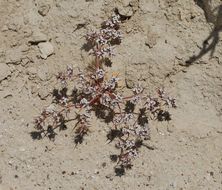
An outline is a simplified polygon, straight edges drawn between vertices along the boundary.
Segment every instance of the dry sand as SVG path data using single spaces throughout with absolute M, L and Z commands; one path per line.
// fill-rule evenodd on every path
M 221 24 L 222 10 L 222 4 L 221 0 L 119 0 L 0 0 L 0 190 L 56 190 L 60 189 L 69 190 L 87 190 L 102 189 L 111 190 L 115 189 L 122 190 L 146 189 L 157 190 L 217 190 L 222 189 L 222 40 Z M 139 157 L 134 162 L 134 167 L 121 177 L 116 176 L 113 170 L 114 164 L 109 160 L 109 155 L 116 151 L 114 146 L 106 143 L 107 126 L 98 121 L 82 145 L 75 147 L 73 141 L 72 126 L 67 130 L 59 133 L 54 142 L 45 139 L 38 141 L 33 141 L 29 134 L 33 129 L 32 119 L 39 114 L 43 107 L 49 105 L 51 98 L 51 93 L 56 83 L 54 75 L 61 71 L 68 65 L 84 67 L 88 64 L 88 55 L 81 48 L 85 42 L 84 35 L 89 29 L 98 28 L 101 22 L 112 14 L 115 7 L 122 14 L 128 17 L 121 26 L 124 36 L 122 43 L 116 47 L 116 56 L 113 60 L 113 70 L 120 72 L 128 88 L 139 81 L 145 86 L 147 93 L 163 85 L 177 100 L 178 108 L 172 111 L 172 118 L 170 122 L 152 123 L 151 130 L 151 139 L 148 143 L 156 149 L 152 150 L 142 148 Z M 203 42 L 209 38 L 208 42 Z

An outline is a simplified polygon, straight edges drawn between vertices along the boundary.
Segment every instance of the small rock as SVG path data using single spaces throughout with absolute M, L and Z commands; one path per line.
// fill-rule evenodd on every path
M 145 46 L 146 44 L 149 48 L 153 48 L 157 43 L 157 41 L 158 35 L 152 32 L 148 31 L 146 40 L 145 41 Z
M 26 26 L 22 28 L 22 31 L 25 38 L 27 38 L 31 37 L 33 33 L 31 29 L 27 26 Z
M 126 7 L 122 6 L 118 6 L 117 9 L 119 14 L 126 17 L 131 17 L 133 15 L 133 11 L 131 7 L 129 6 Z
M 50 9 L 50 5 L 44 4 L 43 4 L 39 6 L 38 13 L 43 16 L 46 16 L 48 13 Z
M 146 44 L 149 48 L 153 48 L 156 44 L 156 40 L 153 38 L 147 38 L 145 42 L 145 46 Z
M 6 78 L 11 74 L 10 68 L 4 63 L 0 63 L 0 82 Z
M 38 94 L 40 98 L 40 99 L 45 100 L 48 96 L 49 95 L 48 90 L 46 87 L 41 87 L 39 90 Z
M 24 66 L 26 66 L 30 61 L 30 59 L 29 58 L 26 58 L 22 59 L 21 65 Z
M 8 29 L 9 28 L 5 25 L 4 25 L 1 30 L 3 32 L 7 31 Z
M 29 67 L 26 72 L 29 76 L 29 78 L 30 80 L 35 78 L 36 77 L 37 71 L 36 67 Z
M 113 178 L 112 174 L 107 174 L 109 175 L 104 176 L 111 181 L 113 180 Z
M 138 9 L 139 5 L 137 0 L 123 0 L 119 2 L 122 2 L 118 4 L 120 5 L 117 5 L 117 10 L 120 15 L 126 17 L 130 18 Z
M 12 166 L 13 164 L 13 160 L 10 160 L 9 159 L 8 164 Z
M 51 43 L 49 42 L 41 42 L 43 43 L 39 43 L 38 45 L 41 55 L 40 54 L 41 58 L 46 59 L 47 59 L 47 57 L 53 54 L 54 50 L 54 49 Z
M 94 174 L 99 174 L 99 170 L 95 169 Z
M 35 85 L 32 85 L 31 88 L 31 93 L 33 94 L 37 93 L 38 89 Z
M 37 44 L 41 42 L 46 42 L 47 40 L 47 36 L 39 31 L 34 31 L 30 40 L 28 41 L 32 44 Z
M 125 6 L 129 6 L 130 5 L 132 0 L 121 0 L 122 5 Z
M 18 31 L 18 26 L 14 23 L 9 23 L 7 27 L 9 31 L 10 30 L 16 32 Z

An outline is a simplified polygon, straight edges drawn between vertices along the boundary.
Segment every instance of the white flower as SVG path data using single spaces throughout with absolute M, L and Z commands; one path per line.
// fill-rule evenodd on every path
M 105 22 L 105 26 L 112 28 L 113 28 L 119 25 L 120 21 L 120 16 L 119 15 L 115 15 L 113 16 Z
M 91 31 L 86 34 L 86 38 L 88 41 L 92 41 L 96 39 L 98 36 L 99 35 L 98 32 L 97 32 L 93 30 Z
M 100 79 L 104 78 L 105 72 L 103 69 L 97 69 L 96 71 L 96 75 L 98 79 Z
M 84 107 L 88 106 L 89 103 L 87 99 L 86 98 L 82 98 L 84 99 L 81 99 L 80 104 L 81 105 Z
M 107 44 L 107 40 L 102 36 L 100 36 L 96 39 L 96 43 L 99 44 L 103 45 Z
M 140 100 L 141 99 L 140 96 L 133 96 L 130 100 L 131 103 L 135 105 L 138 104 L 138 103 Z
M 103 94 L 100 99 L 101 104 L 105 106 L 110 107 L 111 99 L 109 95 L 107 94 Z
M 63 96 L 60 100 L 61 105 L 62 104 L 67 105 L 68 101 L 68 98 Z
M 145 104 L 145 108 L 150 111 L 153 111 L 155 108 L 156 107 L 160 104 L 159 103 L 157 99 L 155 98 L 153 98 L 149 96 L 146 100 Z
M 147 123 L 146 125 L 142 126 L 141 125 L 137 125 L 136 124 L 135 129 L 134 132 L 135 130 L 135 135 L 137 135 L 141 137 L 142 136 L 149 136 L 149 128 Z
M 144 89 L 143 88 L 140 84 L 138 84 L 133 88 L 133 92 L 136 94 L 139 94 L 143 92 Z
M 123 119 L 121 115 L 117 115 L 119 116 L 115 116 L 113 119 L 113 121 L 114 125 L 118 125 L 122 123 Z
M 134 117 L 135 116 L 131 113 L 127 113 L 129 114 L 125 114 L 124 119 L 123 117 L 123 122 L 126 124 L 130 122 Z

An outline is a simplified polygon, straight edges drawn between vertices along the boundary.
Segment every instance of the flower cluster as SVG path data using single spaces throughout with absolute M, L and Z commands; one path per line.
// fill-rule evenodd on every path
M 120 24 L 120 16 L 118 15 L 113 15 L 112 17 L 103 23 L 104 27 L 107 28 L 113 28 L 118 29 Z
M 116 147 L 120 150 L 120 155 L 116 156 L 116 160 L 119 162 L 116 164 L 122 168 L 131 168 L 132 162 L 139 153 L 139 148 L 143 145 L 143 141 L 150 139 L 150 133 L 149 120 L 153 119 L 157 119 L 161 121 L 165 120 L 166 121 L 170 120 L 170 113 L 166 110 L 170 107 L 176 108 L 175 99 L 168 96 L 164 89 L 157 89 L 157 96 L 153 97 L 149 95 L 148 96 L 143 94 L 144 89 L 138 84 L 132 91 L 132 95 L 127 97 L 122 98 L 124 106 L 124 111 L 116 112 L 113 119 L 114 129 L 119 131 L 120 135 L 116 135 L 117 139 Z M 108 139 L 113 140 L 113 137 Z
M 166 105 L 176 108 L 176 103 L 175 98 L 169 97 L 165 91 L 164 89 L 159 89 L 158 92 L 160 98 L 164 101 Z
M 59 72 L 56 77 L 57 77 L 57 79 L 61 81 L 61 84 L 62 82 L 65 86 L 67 80 L 72 78 L 73 74 L 73 68 L 71 66 L 67 66 L 67 68 L 66 72 Z
M 170 115 L 167 110 L 170 107 L 176 108 L 175 99 L 167 95 L 164 89 L 157 89 L 157 96 L 144 95 L 144 90 L 142 86 L 138 85 L 133 88 L 130 95 L 124 97 L 124 92 L 121 93 L 118 87 L 118 83 L 120 79 L 117 75 L 113 75 L 108 79 L 107 72 L 103 66 L 103 62 L 104 56 L 113 56 L 111 44 L 115 39 L 121 40 L 121 34 L 119 31 L 120 17 L 117 15 L 104 22 L 99 32 L 92 31 L 86 35 L 87 41 L 91 43 L 92 47 L 91 51 L 95 58 L 96 65 L 90 70 L 83 71 L 79 69 L 75 70 L 69 66 L 65 72 L 61 72 L 56 76 L 62 87 L 53 91 L 53 103 L 47 108 L 43 110 L 39 117 L 34 120 L 36 131 L 31 133 L 32 137 L 38 139 L 46 136 L 51 139 L 55 139 L 56 129 L 62 130 L 66 129 L 66 122 L 75 122 L 74 128 L 75 134 L 74 141 L 76 145 L 82 143 L 85 136 L 89 133 L 91 126 L 91 121 L 95 116 L 107 123 L 111 123 L 110 131 L 107 135 L 107 138 L 110 142 L 115 141 L 115 147 L 120 150 L 120 154 L 111 156 L 117 162 L 116 167 L 120 167 L 124 170 L 132 167 L 132 161 L 136 158 L 139 153 L 139 148 L 143 145 L 143 141 L 150 139 L 150 131 L 149 120 L 156 119 L 161 121 L 170 119 Z M 67 90 L 71 85 L 74 89 Z
M 116 44 L 121 42 L 122 36 L 121 32 L 119 31 L 120 17 L 119 15 L 114 15 L 114 16 L 109 19 L 110 20 L 105 21 L 102 28 L 98 31 L 90 31 L 90 32 L 86 34 L 86 39 L 88 43 L 92 46 L 92 48 L 89 53 L 93 55 L 98 58 L 101 58 L 110 57 L 114 55 L 114 53 L 112 45 Z

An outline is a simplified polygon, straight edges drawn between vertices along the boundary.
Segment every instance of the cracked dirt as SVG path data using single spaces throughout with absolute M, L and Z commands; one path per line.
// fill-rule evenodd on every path
M 75 189 L 79 190 L 104 189 L 137 189 L 168 190 L 174 189 L 181 190 L 222 190 L 222 61 L 222 34 L 221 30 L 222 4 L 221 0 L 103 0 L 9 0 L 5 1 L 1 0 L 0 5 L 0 152 L 0 190 L 28 190 L 33 189 L 40 190 Z M 114 164 L 110 161 L 109 156 L 116 149 L 106 143 L 106 133 L 108 129 L 100 122 L 96 120 L 93 132 L 89 134 L 82 145 L 75 147 L 72 134 L 72 125 L 65 131 L 59 132 L 54 142 L 45 139 L 38 141 L 32 140 L 30 133 L 33 129 L 33 118 L 39 114 L 43 107 L 48 105 L 51 100 L 51 93 L 56 84 L 55 74 L 65 69 L 67 65 L 84 68 L 90 61 L 89 55 L 81 48 L 85 42 L 84 36 L 88 30 L 99 27 L 101 22 L 109 17 L 115 9 L 126 18 L 121 26 L 124 38 L 121 44 L 116 47 L 116 55 L 113 59 L 113 70 L 120 73 L 126 87 L 130 88 L 139 81 L 145 88 L 148 93 L 163 85 L 177 100 L 178 108 L 172 111 L 172 120 L 168 122 L 153 122 L 151 126 L 151 139 L 148 143 L 155 149 L 153 150 L 142 148 L 139 158 L 134 161 L 134 167 L 121 177 L 115 176 L 113 170 Z

